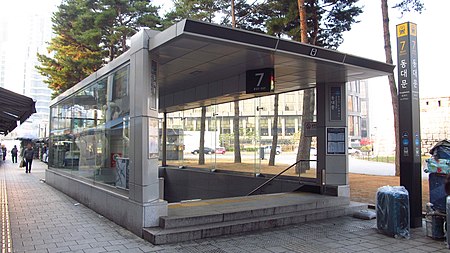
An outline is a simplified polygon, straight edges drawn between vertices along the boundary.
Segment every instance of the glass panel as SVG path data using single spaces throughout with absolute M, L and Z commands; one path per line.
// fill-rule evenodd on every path
M 119 70 L 113 74 L 113 82 L 112 99 L 109 104 L 111 116 L 111 120 L 118 119 L 116 118 L 122 117 L 129 114 L 130 104 L 128 90 L 128 72 L 130 68 L 126 67 Z
M 169 165 L 177 166 L 187 166 L 208 169 L 215 169 L 248 173 L 252 175 L 259 174 L 274 175 L 291 165 L 297 160 L 297 156 L 301 126 L 301 115 L 303 95 L 303 91 L 298 91 L 279 95 L 279 101 L 288 101 L 292 104 L 286 109 L 282 102 L 279 102 L 278 130 L 273 131 L 274 109 L 274 102 L 275 96 L 244 100 L 239 102 L 239 128 L 235 129 L 233 125 L 234 111 L 234 102 L 207 107 L 205 123 L 205 147 L 209 148 L 205 155 L 205 165 L 199 165 L 200 128 L 201 120 L 201 108 L 173 113 L 168 116 L 168 128 L 184 130 L 178 141 L 179 145 L 184 145 L 183 160 L 174 160 L 168 161 Z M 316 178 L 316 161 L 307 161 L 302 172 L 302 177 Z M 278 134 L 278 140 L 276 149 L 275 166 L 268 166 L 273 134 Z M 235 163 L 234 144 L 234 134 L 239 131 L 239 142 L 241 163 Z M 310 152 L 310 160 L 316 160 L 316 138 L 312 137 Z M 298 177 L 298 173 L 292 168 L 285 175 Z
M 105 141 L 104 147 L 102 144 L 102 152 L 104 161 L 94 174 L 94 180 L 103 183 L 116 186 L 116 180 L 119 188 L 127 188 L 127 183 L 129 156 L 129 111 L 130 105 L 129 92 L 129 80 L 128 75 L 130 67 L 126 66 L 116 71 L 109 76 L 107 87 L 106 119 L 104 131 L 102 130 L 102 137 Z M 99 101 L 104 99 L 100 96 Z
M 111 74 L 106 78 L 102 79 L 75 93 L 73 97 L 52 107 L 51 112 L 52 122 L 50 133 L 52 154 L 49 158 L 50 167 L 67 171 L 74 175 L 119 187 L 128 188 L 127 179 L 128 175 L 129 143 L 130 134 L 129 129 L 129 98 L 128 75 L 129 67 L 126 66 Z
M 102 117 L 102 113 L 97 104 L 97 85 L 94 84 L 78 93 L 74 98 L 74 107 L 78 110 L 74 112 L 74 125 L 73 130 L 75 146 L 73 152 L 72 163 L 75 167 L 76 159 L 78 159 L 77 167 L 78 175 L 87 178 L 92 179 L 97 166 L 97 134 L 98 116 Z
M 73 99 L 69 99 L 61 104 L 60 113 L 60 130 L 58 138 L 56 138 L 56 149 L 54 154 L 55 160 L 55 164 L 56 168 L 62 169 L 72 173 L 74 169 L 77 169 L 78 161 L 75 156 L 77 152 L 74 152 L 75 146 L 73 142 L 74 138 L 72 130 L 72 126 L 74 119 L 74 112 Z
M 66 149 L 66 140 L 68 136 L 67 134 L 70 132 L 69 129 L 65 129 L 65 123 L 66 121 L 65 117 L 67 117 L 65 109 L 67 107 L 67 103 L 61 103 L 61 104 L 54 106 L 51 111 L 51 116 L 52 120 L 51 121 L 50 136 L 51 144 L 49 154 L 50 154 L 49 161 L 49 165 L 54 168 L 63 168 L 63 164 L 64 156 Z
M 183 112 L 176 112 L 167 114 L 167 131 L 166 154 L 167 164 L 174 166 L 184 166 L 184 157 L 183 153 L 184 149 L 184 143 L 183 139 L 184 135 L 183 127 L 184 121 Z M 162 137 L 160 130 L 160 138 Z M 159 156 L 162 158 L 162 155 Z
M 200 131 L 201 119 L 201 108 L 168 114 L 168 131 L 173 132 L 173 138 L 169 141 L 169 133 L 168 136 L 167 147 L 168 165 L 177 166 L 189 166 L 201 168 L 215 169 L 215 148 L 219 146 L 219 129 L 217 126 L 217 113 L 215 113 L 213 107 L 207 107 L 206 110 L 204 141 L 204 164 L 199 164 Z M 169 148 L 175 153 L 174 149 L 168 146 L 177 146 L 177 157 L 173 157 L 173 159 L 169 159 Z

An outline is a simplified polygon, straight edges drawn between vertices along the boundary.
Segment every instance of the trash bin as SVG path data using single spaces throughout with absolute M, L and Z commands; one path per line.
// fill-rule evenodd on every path
M 377 227 L 379 232 L 386 234 L 390 236 L 409 238 L 410 234 L 409 211 L 409 194 L 405 187 L 401 186 L 383 186 L 378 189 L 377 194 L 376 212 L 377 214 Z
M 446 219 L 445 215 L 434 213 L 430 213 L 432 214 L 427 214 L 425 218 L 426 226 L 426 235 L 434 239 L 441 239 L 445 238 L 444 224 Z
M 259 150 L 259 158 L 262 160 L 264 160 L 264 157 L 265 153 L 264 155 L 265 149 L 264 147 L 260 147 Z

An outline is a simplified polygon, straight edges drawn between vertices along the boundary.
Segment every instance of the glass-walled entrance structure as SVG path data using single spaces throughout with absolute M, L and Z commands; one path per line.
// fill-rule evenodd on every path
M 271 136 L 275 131 L 279 134 L 276 163 L 281 169 L 297 161 L 296 152 L 298 132 L 302 127 L 302 112 L 299 105 L 292 104 L 288 98 L 282 106 L 292 107 L 295 112 L 290 115 L 281 115 L 276 129 L 268 108 L 274 106 L 277 93 L 291 95 L 297 91 L 314 90 L 316 107 L 308 135 L 312 136 L 311 152 L 317 161 L 300 170 L 301 178 L 326 190 L 332 188 L 340 195 L 349 195 L 348 187 L 346 82 L 389 74 L 394 69 L 391 65 L 308 45 L 245 31 L 189 20 L 184 20 L 162 32 L 145 29 L 132 37 L 130 50 L 52 101 L 51 110 L 49 168 L 46 172 L 46 182 L 140 236 L 144 227 L 158 226 L 160 216 L 167 215 L 168 195 L 187 194 L 186 198 L 205 193 L 210 197 L 238 194 L 237 189 L 247 193 L 257 186 L 255 176 L 273 174 L 277 170 L 266 166 L 271 146 Z M 254 77 L 262 77 L 263 73 L 270 73 L 270 89 L 261 89 L 259 80 L 253 84 Z M 249 177 L 232 177 L 214 181 L 220 171 L 233 171 Z M 239 133 L 240 161 L 236 161 L 234 154 L 236 143 L 234 133 Z M 198 164 L 199 153 L 205 153 L 204 164 Z M 203 169 L 201 174 L 186 167 Z M 234 101 L 239 101 L 239 110 L 235 110 Z M 199 129 L 204 129 L 204 136 L 199 134 Z M 300 173 L 288 172 L 297 177 Z M 177 173 L 184 173 L 181 178 Z

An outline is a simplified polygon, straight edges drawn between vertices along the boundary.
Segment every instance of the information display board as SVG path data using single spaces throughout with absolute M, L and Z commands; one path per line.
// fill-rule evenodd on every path
M 345 155 L 346 153 L 345 147 L 346 147 L 346 137 L 345 131 L 347 130 L 343 127 L 329 127 L 327 128 L 326 129 L 326 135 L 327 151 L 327 155 Z

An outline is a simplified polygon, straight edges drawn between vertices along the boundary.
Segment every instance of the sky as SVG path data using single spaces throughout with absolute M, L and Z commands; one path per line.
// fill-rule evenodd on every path
M 417 24 L 418 38 L 419 81 L 421 97 L 446 96 L 450 96 L 450 90 L 447 86 L 447 82 L 440 77 L 440 73 L 445 73 L 447 59 L 450 55 L 445 46 L 443 28 L 444 20 L 450 7 L 450 1 L 425 1 L 425 9 L 422 14 L 414 13 L 408 13 L 402 16 L 400 13 L 391 9 L 389 14 L 390 24 L 391 39 L 394 61 L 396 65 L 396 40 L 395 25 L 406 22 L 412 22 Z M 368 0 L 364 2 L 364 12 L 360 17 L 361 22 L 353 26 L 351 31 L 344 34 L 344 44 L 337 50 L 381 61 L 385 60 L 382 26 L 381 6 L 380 1 Z

